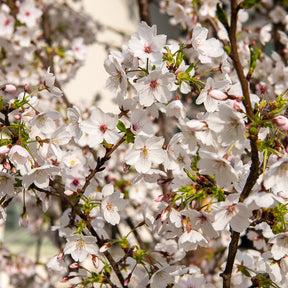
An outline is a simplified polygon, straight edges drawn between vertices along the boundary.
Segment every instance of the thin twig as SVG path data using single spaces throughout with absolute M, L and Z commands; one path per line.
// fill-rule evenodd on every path
M 96 168 L 92 170 L 88 176 L 87 175 L 85 183 L 83 186 L 80 192 L 80 194 L 84 194 L 84 193 L 86 189 L 89 185 L 91 180 L 92 180 L 96 173 L 97 173 L 103 170 L 103 166 L 107 160 L 109 160 L 110 157 L 113 152 L 125 141 L 123 136 L 112 148 L 106 150 L 106 153 L 104 157 L 100 159 L 101 158 L 98 158 Z

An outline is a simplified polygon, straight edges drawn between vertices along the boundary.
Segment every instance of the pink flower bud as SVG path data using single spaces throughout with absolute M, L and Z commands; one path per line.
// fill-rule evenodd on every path
M 66 276 L 64 277 L 60 280 L 60 283 L 63 283 L 68 282 L 71 277 Z
M 11 169 L 11 165 L 8 161 L 4 161 L 3 163 L 3 167 L 7 170 L 10 170 Z
M 242 105 L 242 101 L 240 100 L 235 100 L 233 104 L 233 107 L 236 111 L 243 112 Z
M 28 216 L 28 215 L 26 212 L 22 214 L 19 219 L 19 226 L 25 228 L 27 228 L 29 223 Z
M 132 274 L 131 272 L 127 277 L 124 282 L 124 286 L 127 286 L 129 284 Z
M 158 185 L 163 185 L 167 183 L 167 182 L 171 180 L 172 179 L 158 179 L 157 182 Z
M 14 117 L 15 120 L 20 120 L 21 119 L 21 115 L 20 114 L 16 114 Z
M 71 196 L 72 195 L 77 194 L 77 193 L 71 190 L 65 190 L 64 194 L 67 196 Z
M 160 202 L 163 201 L 164 197 L 164 195 L 162 195 L 158 196 L 154 201 L 156 202 Z
M 131 166 L 125 163 L 123 165 L 123 170 L 125 173 L 129 171 L 127 170 L 129 170 Z
M 266 85 L 262 84 L 264 85 L 261 85 L 261 94 L 265 94 L 266 90 Z
M 70 263 L 69 268 L 73 269 L 77 269 L 82 267 L 76 262 L 75 262 L 71 264 Z
M 284 131 L 288 131 L 288 119 L 286 117 L 279 115 L 280 116 L 276 116 L 274 119 L 275 122 L 279 129 Z
M 0 154 L 4 154 L 8 153 L 11 147 L 10 148 L 7 144 L 6 146 L 1 146 L 0 149 Z
M 209 96 L 217 100 L 222 100 L 220 101 L 227 100 L 228 98 L 227 94 L 226 94 L 223 92 L 219 90 L 212 90 L 210 91 L 209 92 Z
M 4 88 L 4 91 L 10 93 L 16 91 L 16 87 L 14 85 L 10 84 L 6 84 Z
M 25 91 L 29 91 L 30 89 L 30 85 L 29 84 L 25 84 L 24 89 Z
M 63 248 L 57 256 L 57 260 L 63 260 L 65 256 L 63 250 Z
M 169 206 L 164 210 L 162 211 L 161 216 L 161 222 L 163 222 L 168 218 L 170 210 L 171 210 L 171 207 Z

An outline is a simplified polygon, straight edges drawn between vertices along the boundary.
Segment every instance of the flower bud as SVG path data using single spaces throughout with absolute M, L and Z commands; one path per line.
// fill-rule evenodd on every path
M 101 248 L 100 246 L 99 252 L 103 253 L 104 252 L 108 250 L 112 245 L 112 243 L 106 243 L 108 244 L 104 244 Z
M 288 129 L 288 119 L 286 117 L 279 115 L 280 116 L 276 116 L 274 119 L 275 122 L 277 126 L 280 130 L 287 131 Z
M 21 119 L 21 115 L 20 114 L 16 114 L 14 117 L 15 120 L 20 120 Z
M 199 131 L 203 131 L 207 130 L 208 124 L 204 121 L 202 121 L 193 119 L 187 122 L 186 123 L 187 127 L 191 130 L 196 132 Z
M 126 287 L 129 283 L 132 275 L 132 273 L 129 273 L 129 274 L 126 279 L 125 278 L 124 284 Z
M 171 207 L 169 206 L 167 207 L 165 207 L 167 208 L 163 210 L 161 214 L 161 222 L 163 222 L 168 218 L 170 210 L 171 210 Z
M 217 100 L 219 100 L 223 101 L 228 99 L 227 93 L 226 95 L 224 92 L 223 92 L 219 90 L 213 90 L 209 91 L 209 96 Z
M 30 85 L 29 84 L 25 84 L 24 89 L 27 93 L 30 89 Z
M 73 269 L 77 269 L 82 267 L 76 262 L 74 262 L 68 266 L 70 267 L 69 268 Z
M 78 194 L 74 192 L 75 191 L 69 190 L 65 190 L 64 194 L 67 196 L 72 196 L 70 195 Z
M 163 201 L 164 197 L 164 195 L 162 195 L 158 196 L 154 201 L 156 202 L 160 202 Z
M 22 214 L 19 219 L 19 226 L 25 228 L 27 228 L 29 223 L 28 216 L 29 215 L 25 212 L 23 213 Z
M 99 267 L 99 259 L 96 255 L 92 255 L 92 261 L 93 265 L 95 268 L 96 269 L 100 268 Z
M 10 93 L 16 91 L 16 87 L 14 85 L 10 84 L 6 84 L 2 89 L 6 92 Z
M 57 260 L 63 260 L 65 256 L 63 250 L 63 248 L 57 256 Z
M 127 170 L 129 170 L 131 166 L 125 163 L 123 165 L 123 172 L 125 172 L 125 173 L 129 171 Z

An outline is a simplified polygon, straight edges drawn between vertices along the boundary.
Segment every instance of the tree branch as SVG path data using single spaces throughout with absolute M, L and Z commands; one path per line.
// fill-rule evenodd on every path
M 242 89 L 244 98 L 243 99 L 243 103 L 245 107 L 248 119 L 248 123 L 252 123 L 254 120 L 254 114 L 250 98 L 249 84 L 245 76 L 240 60 L 237 48 L 237 40 L 236 36 L 237 28 L 237 20 L 238 12 L 239 8 L 237 4 L 237 0 L 231 0 L 231 16 L 230 21 L 231 25 L 230 27 L 229 36 L 231 48 L 231 57 L 239 79 Z M 251 155 L 251 162 L 250 171 L 244 187 L 240 195 L 239 202 L 243 202 L 249 195 L 259 176 L 259 158 L 257 146 L 258 133 L 252 134 L 251 132 L 249 138 L 250 139 Z M 229 288 L 231 284 L 231 277 L 234 263 L 236 255 L 238 248 L 240 233 L 232 231 L 232 236 L 231 241 L 229 245 L 229 249 L 228 256 L 225 269 L 220 275 L 223 279 L 223 288 Z
M 152 25 L 150 13 L 149 1 L 147 0 L 138 0 L 139 14 L 141 22 L 142 21 L 144 21 L 150 26 Z
M 110 157 L 113 152 L 125 141 L 123 136 L 112 148 L 106 150 L 106 153 L 104 157 L 100 159 L 99 157 L 97 160 L 97 164 L 95 169 L 91 171 L 91 173 L 86 177 L 86 181 L 82 188 L 80 192 L 80 194 L 84 194 L 84 193 L 90 182 L 95 175 L 97 173 L 103 170 L 103 166 L 107 160 L 109 160 Z

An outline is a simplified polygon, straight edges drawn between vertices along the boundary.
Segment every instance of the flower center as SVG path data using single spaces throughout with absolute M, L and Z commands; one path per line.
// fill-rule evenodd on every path
M 140 125 L 138 123 L 134 123 L 132 126 L 133 130 L 136 131 L 140 129 Z
M 112 205 L 113 204 L 108 202 L 106 205 L 106 209 L 108 210 L 112 210 L 113 209 Z
M 79 179 L 75 178 L 74 180 L 73 178 L 72 184 L 77 187 L 80 183 Z
M 234 213 L 236 209 L 235 204 L 232 204 L 228 206 L 226 210 L 227 210 L 227 212 L 229 215 L 234 214 Z
M 100 126 L 100 131 L 104 134 L 108 129 L 107 125 L 104 124 Z
M 79 250 L 80 249 L 84 247 L 84 243 L 83 239 L 81 239 L 77 240 L 77 242 L 76 246 Z
M 143 154 L 146 156 L 148 155 L 148 150 L 145 145 L 142 149 Z
M 152 53 L 152 47 L 148 45 L 145 45 L 144 50 L 145 53 L 148 54 Z
M 152 80 L 150 83 L 150 87 L 153 89 L 158 88 L 156 87 L 160 84 L 155 80 Z
M 26 11 L 25 14 L 28 18 L 30 16 L 30 12 L 28 11 Z

